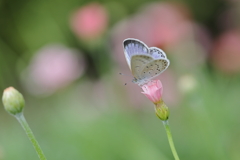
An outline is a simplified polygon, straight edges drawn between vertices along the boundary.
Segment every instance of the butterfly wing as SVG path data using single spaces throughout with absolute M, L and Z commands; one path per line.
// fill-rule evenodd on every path
M 168 60 L 166 55 L 165 52 L 160 49 L 156 47 L 152 47 L 148 49 L 151 56 L 153 59 L 154 60 L 150 62 L 145 66 L 144 67 L 140 74 L 144 77 L 148 77 L 150 79 L 157 77 L 159 75 L 167 69 L 170 64 L 170 61 Z
M 142 85 L 146 83 L 159 75 L 167 69 L 170 63 L 171 62 L 167 59 L 161 58 L 163 59 L 154 59 L 150 56 L 144 55 L 136 55 L 131 57 L 131 63 L 132 73 L 134 77 L 136 82 L 140 85 Z
M 153 78 L 157 77 L 159 75 L 167 69 L 170 64 L 170 62 L 167 58 L 166 54 L 160 49 L 156 47 L 153 47 L 149 48 L 146 44 L 139 40 L 131 38 L 129 38 L 124 40 L 123 44 L 125 57 L 129 66 L 130 69 L 135 79 L 133 80 L 136 82 L 140 85 L 144 84 Z
M 146 65 L 144 67 L 141 72 L 142 73 L 138 73 L 144 77 L 148 78 L 148 80 L 152 79 L 158 76 L 167 69 L 170 63 L 171 62 L 167 59 L 156 59 L 152 61 Z
M 147 45 L 141 41 L 137 40 L 138 39 L 128 38 L 123 41 L 124 52 L 126 60 L 131 70 L 131 60 L 132 56 L 137 55 L 149 55 L 149 50 Z
M 150 55 L 155 59 L 167 59 L 167 57 L 164 51 L 156 47 L 150 47 L 149 50 Z
M 151 56 L 145 55 L 135 55 L 131 57 L 131 70 L 133 75 L 135 79 L 140 80 L 147 78 L 148 77 L 144 77 L 143 72 L 143 71 L 147 66 L 148 64 L 154 60 Z

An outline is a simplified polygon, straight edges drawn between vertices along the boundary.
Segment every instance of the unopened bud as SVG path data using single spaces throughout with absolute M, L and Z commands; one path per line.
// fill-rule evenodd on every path
M 16 90 L 15 88 L 11 87 L 8 88 L 4 90 L 2 99 L 3 103 L 4 106 L 6 111 L 13 115 L 15 115 L 22 112 L 23 109 L 25 105 L 25 102 L 23 97 L 21 93 Z
M 160 102 L 155 105 L 155 112 L 158 118 L 162 120 L 163 121 L 169 120 L 168 119 L 169 115 L 169 111 L 167 106 L 166 105 L 163 101 L 162 99 Z

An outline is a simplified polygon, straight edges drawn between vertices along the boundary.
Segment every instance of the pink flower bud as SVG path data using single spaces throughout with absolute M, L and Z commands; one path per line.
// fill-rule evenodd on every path
M 163 89 L 162 84 L 160 80 L 153 80 L 149 82 L 143 86 L 142 87 L 142 88 L 144 92 L 141 92 L 145 95 L 146 95 L 147 98 L 155 104 L 159 103 L 161 100 L 163 92 Z

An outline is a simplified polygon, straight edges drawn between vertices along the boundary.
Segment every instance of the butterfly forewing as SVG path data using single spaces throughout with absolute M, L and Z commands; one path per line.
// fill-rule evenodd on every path
M 131 66 L 131 60 L 132 56 L 137 55 L 147 55 L 149 54 L 149 50 L 147 45 L 140 41 L 135 39 L 129 38 L 131 39 L 128 39 L 124 40 L 123 44 L 124 48 L 125 57 L 129 66 L 130 68 Z

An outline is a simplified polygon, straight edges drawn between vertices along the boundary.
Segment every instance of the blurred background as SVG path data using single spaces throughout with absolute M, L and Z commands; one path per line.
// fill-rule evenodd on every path
M 0 0 L 0 87 L 1 91 L 10 86 L 16 87 L 24 96 L 26 101 L 25 116 L 48 159 L 59 160 L 167 160 L 173 159 L 164 128 L 159 119 L 155 116 L 153 104 L 141 93 L 141 89 L 135 84 L 131 83 L 132 77 L 123 53 L 122 42 L 125 38 L 136 38 L 146 43 L 149 47 L 155 46 L 164 50 L 171 62 L 170 66 L 163 74 L 158 77 L 162 82 L 164 88 L 163 99 L 170 109 L 170 122 L 174 141 L 180 158 L 186 160 L 240 160 L 240 149 L 240 120 L 239 116 L 240 108 L 240 32 L 239 27 L 240 11 L 240 2 L 236 0 L 184 0 L 178 1 L 126 0 L 117 1 L 107 0 L 94 1 L 78 0 L 55 0 L 51 1 L 43 0 Z M 32 160 L 38 158 L 26 135 L 14 117 L 10 116 L 4 109 L 1 102 L 0 107 L 0 160 Z

